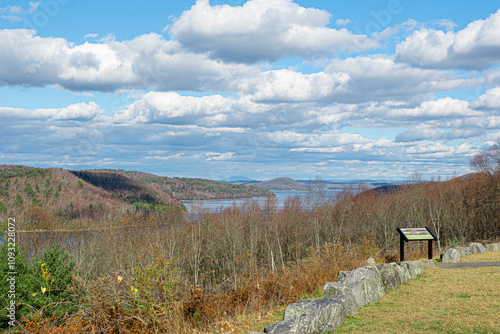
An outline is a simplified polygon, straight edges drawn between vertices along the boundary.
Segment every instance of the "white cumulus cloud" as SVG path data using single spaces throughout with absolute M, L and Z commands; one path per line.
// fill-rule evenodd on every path
M 378 47 L 378 42 L 369 38 L 365 35 L 357 35 L 345 29 L 338 30 L 327 27 L 331 17 L 327 11 L 313 8 L 305 8 L 295 3 L 291 0 L 250 0 L 241 6 L 211 6 L 208 0 L 197 0 L 190 10 L 185 11 L 170 29 L 173 38 L 192 50 L 200 52 L 210 52 L 214 57 L 228 61 L 241 62 L 255 62 L 261 60 L 269 60 L 273 61 L 286 56 L 291 56 L 311 58 L 327 55 L 332 55 L 344 51 L 362 51 Z
M 233 98 L 225 98 L 219 95 L 213 95 L 201 97 L 183 96 L 173 92 L 149 92 L 141 99 L 136 101 L 119 112 L 115 114 L 114 119 L 119 122 L 149 122 L 164 123 L 175 122 L 175 118 L 190 117 L 192 123 L 194 117 L 216 116 L 225 114 L 230 112 L 235 102 Z
M 416 31 L 412 34 L 404 41 L 397 45 L 396 52 L 397 58 L 401 61 L 417 66 L 431 68 L 448 68 L 483 69 L 499 63 L 500 59 L 500 9 L 497 12 L 491 15 L 486 19 L 473 21 L 465 28 L 457 32 L 450 31 L 444 32 L 440 30 L 428 29 L 424 28 Z
M 490 89 L 485 92 L 485 94 L 481 95 L 475 102 L 471 104 L 473 107 L 481 109 L 483 108 L 488 109 L 500 109 L 500 87 L 495 87 L 497 88 Z

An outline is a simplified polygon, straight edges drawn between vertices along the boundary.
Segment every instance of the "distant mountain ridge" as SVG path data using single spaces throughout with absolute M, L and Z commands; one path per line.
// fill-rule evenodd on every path
M 226 179 L 221 180 L 221 182 L 232 183 L 250 183 L 259 182 L 259 181 L 243 176 L 233 176 Z
M 304 191 L 308 189 L 308 187 L 288 177 L 280 177 L 267 181 L 253 183 L 252 185 L 266 189 L 271 190 L 279 190 L 300 191 Z

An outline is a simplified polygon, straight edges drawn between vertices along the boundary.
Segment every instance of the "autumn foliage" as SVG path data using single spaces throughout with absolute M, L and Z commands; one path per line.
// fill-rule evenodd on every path
M 372 255 L 379 262 L 397 261 L 398 236 L 395 227 L 430 227 L 439 238 L 436 253 L 449 245 L 474 240 L 492 240 L 498 237 L 500 230 L 498 203 L 500 194 L 489 176 L 479 173 L 444 181 L 434 180 L 424 182 L 416 176 L 402 186 L 364 191 L 360 188 L 348 188 L 330 197 L 323 183 L 317 182 L 305 198 L 289 198 L 280 209 L 275 199 L 270 197 L 264 204 L 250 201 L 243 205 L 212 211 L 199 207 L 187 212 L 180 206 L 167 206 L 149 212 L 123 211 L 121 215 L 82 216 L 74 219 L 53 211 L 48 207 L 32 206 L 19 213 L 21 249 L 28 259 L 43 253 L 44 249 L 59 242 L 75 262 L 73 279 L 79 289 L 72 292 L 77 300 L 75 311 L 60 317 L 34 312 L 20 321 L 19 326 L 26 331 L 73 333 L 71 332 L 214 333 L 231 332 L 231 322 L 242 315 L 259 317 L 280 306 L 294 302 L 306 295 L 315 295 L 327 281 L 334 281 L 341 270 L 352 270 Z M 410 259 L 425 257 L 426 244 L 412 243 L 407 250 Z M 9 187 L 15 187 L 12 180 Z

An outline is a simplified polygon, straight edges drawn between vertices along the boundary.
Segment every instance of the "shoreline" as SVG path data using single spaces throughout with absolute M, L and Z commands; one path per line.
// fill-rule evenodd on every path
M 180 202 L 187 203 L 197 203 L 197 202 L 201 203 L 205 202 L 226 201 L 248 200 L 257 199 L 262 199 L 270 197 L 278 197 L 274 192 L 274 191 L 293 192 L 306 192 L 307 190 L 306 191 L 302 190 L 268 190 L 272 192 L 273 192 L 274 196 L 265 196 L 245 197 L 239 198 L 219 199 L 198 200 L 181 200 L 179 199 Z

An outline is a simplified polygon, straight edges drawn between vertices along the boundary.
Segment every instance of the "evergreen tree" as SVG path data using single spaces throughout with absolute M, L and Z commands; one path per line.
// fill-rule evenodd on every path
M 0 313 L 0 328 L 8 329 L 10 320 L 7 316 L 10 312 L 5 308 L 10 306 L 12 300 L 15 304 L 15 319 L 20 319 L 22 314 L 26 316 L 32 310 L 27 306 L 19 303 L 29 303 L 29 299 L 28 295 L 36 290 L 32 280 L 33 274 L 33 269 L 18 247 L 8 243 L 8 238 L 4 237 L 0 249 L 0 309 L 3 309 Z M 12 288 L 14 288 L 14 296 L 12 293 Z
M 73 272 L 75 265 L 73 260 L 69 258 L 69 254 L 58 243 L 43 251 L 42 257 L 33 262 L 33 284 L 36 285 L 36 295 L 31 295 L 30 298 L 31 305 L 38 309 L 44 307 L 45 313 L 58 316 L 68 311 L 71 305 L 62 306 L 54 303 L 66 301 L 74 301 L 75 299 L 67 289 L 73 284 Z M 45 293 L 41 293 L 45 287 Z

